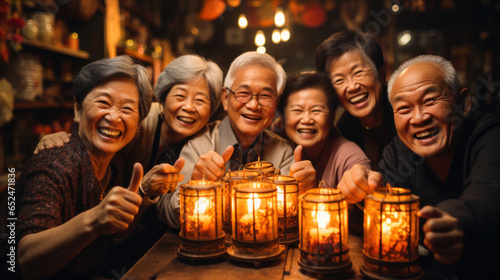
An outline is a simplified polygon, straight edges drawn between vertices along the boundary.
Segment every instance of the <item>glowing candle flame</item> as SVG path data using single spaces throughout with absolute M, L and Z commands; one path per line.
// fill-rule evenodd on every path
M 258 197 L 257 194 L 251 194 L 250 198 L 247 200 L 248 212 L 249 213 L 253 213 L 254 205 L 256 210 L 257 209 L 260 207 L 261 201 Z
M 206 198 L 199 198 L 197 202 L 195 204 L 195 213 L 201 214 L 205 214 L 207 210 L 209 207 L 209 200 Z

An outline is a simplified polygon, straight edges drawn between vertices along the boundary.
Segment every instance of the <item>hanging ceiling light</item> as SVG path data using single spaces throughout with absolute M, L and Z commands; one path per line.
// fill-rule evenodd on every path
M 288 41 L 290 38 L 290 32 L 287 28 L 283 28 L 281 32 L 281 40 L 284 42 Z
M 281 27 L 285 24 L 285 16 L 283 10 L 281 8 L 277 8 L 276 11 L 274 18 L 274 22 L 276 26 L 276 27 L 280 28 Z
M 238 20 L 238 25 L 240 28 L 241 29 L 245 29 L 248 25 L 248 21 L 245 14 L 240 14 Z
M 273 43 L 277 44 L 280 43 L 281 39 L 281 34 L 279 30 L 277 29 L 275 29 L 272 34 L 272 39 Z
M 266 48 L 263 46 L 259 46 L 256 51 L 259 53 L 265 53 L 266 52 Z
M 256 32 L 255 41 L 256 46 L 262 46 L 264 45 L 266 41 L 264 33 L 262 30 L 260 30 Z

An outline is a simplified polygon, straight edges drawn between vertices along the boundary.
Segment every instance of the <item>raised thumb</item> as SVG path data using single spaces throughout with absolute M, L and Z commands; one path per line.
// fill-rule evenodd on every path
M 223 152 L 221 155 L 224 161 L 225 164 L 231 157 L 234 151 L 234 147 L 232 146 L 228 146 Z
M 300 162 L 302 157 L 302 153 L 303 147 L 300 145 L 299 145 L 295 148 L 294 153 L 294 158 L 295 162 Z
M 132 175 L 128 189 L 129 190 L 135 193 L 137 193 L 139 189 L 139 186 L 142 180 L 143 176 L 143 169 L 141 164 L 137 162 L 138 163 L 135 163 L 133 167 L 133 171 Z

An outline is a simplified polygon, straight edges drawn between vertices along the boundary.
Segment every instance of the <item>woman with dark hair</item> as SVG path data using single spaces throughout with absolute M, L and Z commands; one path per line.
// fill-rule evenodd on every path
M 383 150 L 396 134 L 392 109 L 386 97 L 386 85 L 383 52 L 380 45 L 368 34 L 355 31 L 343 31 L 334 34 L 324 41 L 317 49 L 315 56 L 317 70 L 328 74 L 340 104 L 344 107 L 345 111 L 336 125 L 343 136 L 359 145 L 371 161 L 372 170 L 377 170 L 377 165 L 382 156 Z
M 48 276 L 62 279 L 89 278 L 102 275 L 103 270 L 109 273 L 110 268 L 106 267 L 113 243 L 113 234 L 124 233 L 153 201 L 146 198 L 142 199 L 138 191 L 143 172 L 140 163 L 134 166 L 133 175 L 128 188 L 122 187 L 123 158 L 114 155 L 132 140 L 137 131 L 138 125 L 148 114 L 153 96 L 153 92 L 146 69 L 126 55 L 113 58 L 99 60 L 84 66 L 75 79 L 73 88 L 74 96 L 75 121 L 69 142 L 64 146 L 42 151 L 34 156 L 25 167 L 17 185 L 18 197 L 20 204 L 17 221 L 18 259 L 19 270 L 24 278 L 40 278 Z
M 354 143 L 343 138 L 338 132 L 334 125 L 334 121 L 337 101 L 332 85 L 327 75 L 323 73 L 305 72 L 292 75 L 288 78 L 278 106 L 284 126 L 286 136 L 294 146 L 302 145 L 302 160 L 310 160 L 316 170 L 318 182 L 322 181 L 330 187 L 336 188 L 344 172 L 349 169 L 355 164 L 360 164 L 369 167 L 370 163 L 361 149 Z

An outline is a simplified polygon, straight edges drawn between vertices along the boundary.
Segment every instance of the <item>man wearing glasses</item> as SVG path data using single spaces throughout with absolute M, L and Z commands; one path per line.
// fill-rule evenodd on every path
M 285 175 L 291 174 L 305 186 L 316 184 L 316 172 L 310 161 L 301 161 L 301 145 L 295 151 L 295 156 L 290 143 L 267 129 L 274 119 L 279 97 L 283 91 L 286 80 L 286 74 L 281 65 L 269 55 L 252 52 L 246 52 L 235 59 L 232 63 L 225 79 L 221 98 L 224 109 L 228 115 L 221 121 L 216 121 L 210 124 L 191 139 L 186 142 L 180 154 L 185 160 L 185 165 L 181 172 L 184 176 L 183 184 L 190 180 L 199 180 L 204 178 L 208 180 L 219 180 L 229 169 L 236 170 L 246 163 L 259 160 L 272 162 L 275 168 Z M 158 212 L 160 219 L 172 227 L 179 228 L 179 203 L 178 190 L 171 195 L 164 195 L 158 205 Z

